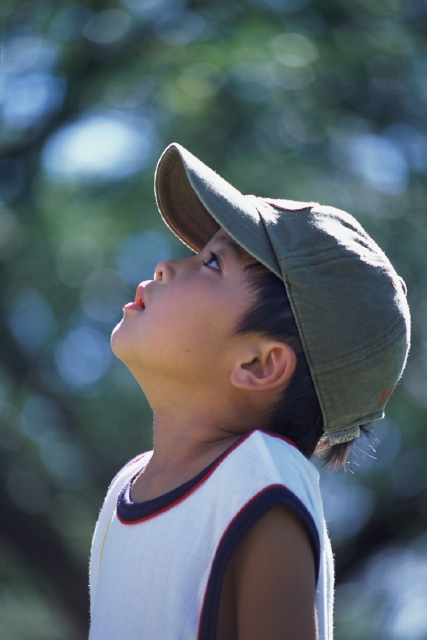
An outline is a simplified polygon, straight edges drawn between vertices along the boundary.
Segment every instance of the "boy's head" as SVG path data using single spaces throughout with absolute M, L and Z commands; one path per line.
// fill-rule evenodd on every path
M 313 407 L 313 431 L 324 429 L 332 446 L 357 438 L 361 426 L 383 417 L 384 407 L 403 371 L 409 347 L 410 320 L 405 287 L 385 255 L 354 218 L 345 212 L 311 203 L 267 199 L 243 195 L 180 145 L 172 144 L 164 152 L 157 167 L 155 185 L 158 207 L 165 221 L 174 233 L 193 250 L 199 252 L 220 227 L 267 270 L 251 276 L 256 289 L 268 307 L 268 298 L 284 301 L 271 311 L 272 323 L 284 313 L 289 321 L 277 338 L 290 334 L 304 366 L 294 380 L 305 378 L 307 389 L 311 384 L 320 412 Z M 267 328 L 264 333 L 274 335 L 275 329 Z M 253 316 L 251 322 L 260 330 Z
M 295 369 L 296 359 L 294 348 L 282 339 L 283 330 L 278 337 L 250 317 L 259 293 L 256 285 L 261 274 L 273 277 L 283 289 L 281 282 L 229 236 L 224 230 L 220 229 L 196 255 L 180 260 L 167 260 L 157 264 L 154 280 L 143 282 L 138 286 L 135 301 L 124 306 L 124 317 L 112 334 L 112 346 L 115 354 L 126 363 L 143 389 L 155 412 L 162 412 L 167 404 L 172 404 L 174 414 L 195 413 L 200 421 L 200 410 L 214 417 L 218 424 L 227 425 L 238 433 L 257 427 L 269 427 L 268 415 L 279 393 L 287 386 Z

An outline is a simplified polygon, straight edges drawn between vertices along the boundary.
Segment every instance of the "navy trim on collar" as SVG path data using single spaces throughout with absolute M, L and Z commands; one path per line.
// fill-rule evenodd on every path
M 130 490 L 132 483 L 138 474 L 136 474 L 127 482 L 118 495 L 117 504 L 117 516 L 121 523 L 128 525 L 136 524 L 161 513 L 171 508 L 184 499 L 191 493 L 201 484 L 205 482 L 226 457 L 255 432 L 260 431 L 269 435 L 285 441 L 292 446 L 297 448 L 294 443 L 280 435 L 260 429 L 255 429 L 245 433 L 230 447 L 196 476 L 190 480 L 169 492 L 151 500 L 140 502 L 133 502 L 130 497 Z

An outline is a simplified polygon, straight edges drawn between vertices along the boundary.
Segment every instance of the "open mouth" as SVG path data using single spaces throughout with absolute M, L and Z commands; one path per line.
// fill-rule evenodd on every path
M 135 298 L 133 302 L 131 302 L 127 303 L 124 307 L 124 309 L 131 309 L 135 310 L 140 311 L 145 309 L 144 295 L 144 291 L 143 286 L 139 285 L 136 291 Z
M 135 304 L 142 308 L 143 309 L 145 309 L 145 305 L 142 297 L 137 292 L 135 298 Z

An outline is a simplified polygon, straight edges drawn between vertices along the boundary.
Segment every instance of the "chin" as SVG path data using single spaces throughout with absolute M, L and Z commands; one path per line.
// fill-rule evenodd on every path
M 120 360 L 132 371 L 132 367 L 136 365 L 135 337 L 132 333 L 131 328 L 122 319 L 114 328 L 112 332 L 110 342 L 112 351 L 116 357 Z
M 123 330 L 123 318 L 114 328 L 112 332 L 110 340 L 111 348 L 114 354 L 121 360 L 125 362 L 126 340 L 124 339 Z

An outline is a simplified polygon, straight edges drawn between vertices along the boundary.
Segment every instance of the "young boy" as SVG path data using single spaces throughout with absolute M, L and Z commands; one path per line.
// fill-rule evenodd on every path
M 93 537 L 90 572 L 91 616 L 90 640 L 232 640 L 330 640 L 332 636 L 333 570 L 330 546 L 325 526 L 316 470 L 309 460 L 319 443 L 330 463 L 343 464 L 351 442 L 375 420 L 383 417 L 383 409 L 402 373 L 408 352 L 410 322 L 404 284 L 380 249 L 350 214 L 312 203 L 264 199 L 241 194 L 180 145 L 172 144 L 164 151 L 156 171 L 155 188 L 159 210 L 169 228 L 196 253 L 190 258 L 160 262 L 153 281 L 142 282 L 112 336 L 112 350 L 129 367 L 148 399 L 154 415 L 154 450 L 135 458 L 112 480 Z

